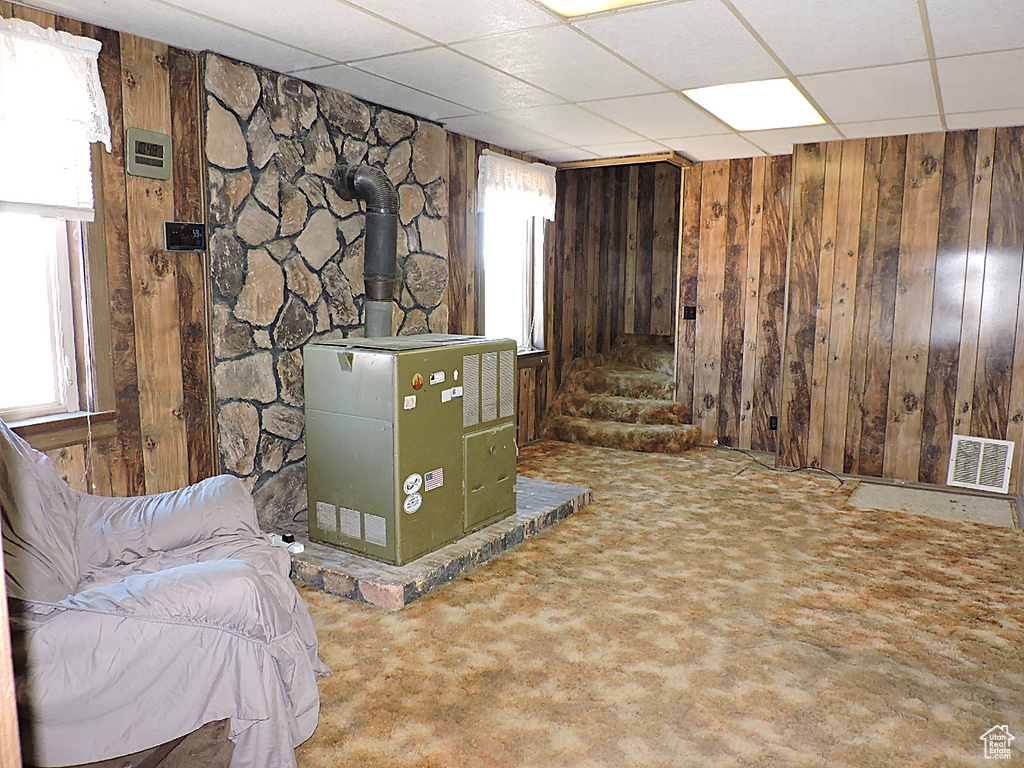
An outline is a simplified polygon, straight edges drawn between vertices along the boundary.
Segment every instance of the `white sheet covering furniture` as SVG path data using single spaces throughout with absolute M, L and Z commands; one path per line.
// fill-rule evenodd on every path
M 295 747 L 312 734 L 318 721 L 319 696 L 315 677 L 329 671 L 317 658 L 317 640 L 309 613 L 289 577 L 288 552 L 269 543 L 259 529 L 251 495 L 237 477 L 219 476 L 178 491 L 137 498 L 107 498 L 75 492 L 60 478 L 53 463 L 0 423 L 0 486 L 6 583 L 10 601 L 19 705 L 26 761 L 45 766 L 90 762 L 146 749 L 185 734 L 211 721 L 230 718 L 230 737 L 235 743 L 232 768 L 293 768 Z

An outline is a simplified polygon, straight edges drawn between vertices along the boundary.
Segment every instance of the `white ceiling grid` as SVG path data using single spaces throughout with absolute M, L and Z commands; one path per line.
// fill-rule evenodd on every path
M 532 0 L 169 0 L 26 0 L 31 6 L 190 49 L 213 51 L 345 91 L 362 98 L 441 122 L 455 131 L 555 162 L 676 150 L 697 161 L 785 153 L 797 142 L 1024 124 L 1024 9 L 1020 0 L 671 0 L 566 21 Z M 824 115 L 826 125 L 738 133 L 685 98 L 684 89 L 790 76 Z

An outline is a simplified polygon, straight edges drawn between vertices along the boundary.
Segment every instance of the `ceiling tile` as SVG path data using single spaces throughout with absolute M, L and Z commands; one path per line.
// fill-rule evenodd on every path
M 741 135 L 771 155 L 791 154 L 793 145 L 807 143 L 835 140 L 841 139 L 841 135 L 833 128 L 827 125 L 817 125 L 791 128 L 777 129 L 761 131 L 745 132 Z
M 351 0 L 352 3 L 396 22 L 408 28 L 442 43 L 449 43 L 556 23 L 557 17 L 542 10 L 526 0 Z
M 629 9 L 574 23 L 578 28 L 675 90 L 779 77 L 785 74 L 768 54 L 726 7 L 716 0 L 692 0 L 688 2 Z
M 330 87 L 371 102 L 437 121 L 452 117 L 470 114 L 472 110 L 426 94 L 351 67 L 340 64 L 313 70 L 296 72 L 294 76 L 311 82 Z
M 966 113 L 962 114 L 946 114 L 947 127 L 951 130 L 960 130 L 993 127 L 1018 126 L 1024 125 L 1024 108 L 1018 108 L 994 111 Z
M 286 13 L 280 4 L 263 0 L 248 0 L 244 3 L 237 0 L 168 0 L 179 7 L 252 31 L 261 31 L 282 42 L 340 62 L 400 52 L 430 46 L 428 41 L 352 7 L 333 0 L 288 0 Z
M 663 90 L 658 84 L 567 26 L 553 26 L 482 39 L 456 45 L 457 49 L 499 69 L 573 101 L 597 99 Z
M 1020 83 L 1024 72 L 1024 49 L 997 53 L 992 53 L 938 60 L 937 66 L 944 110 L 949 113 L 988 111 L 1024 107 L 1024 89 Z
M 445 127 L 449 130 L 517 151 L 530 152 L 540 149 L 566 148 L 566 144 L 521 126 L 511 124 L 488 115 L 474 115 L 445 120 Z
M 676 94 L 672 93 L 656 94 L 588 102 L 583 106 L 651 139 L 719 134 L 725 129 L 722 125 Z
M 538 107 L 502 112 L 498 116 L 559 140 L 576 146 L 633 141 L 641 138 L 632 132 L 613 124 L 574 105 L 564 104 Z
M 125 32 L 190 50 L 210 50 L 236 59 L 253 63 L 281 72 L 285 72 L 329 63 L 326 59 L 165 5 L 145 0 L 111 0 L 107 2 L 83 4 L 77 0 L 45 0 L 38 6 L 74 19 Z
M 489 112 L 561 102 L 560 99 L 448 49 L 434 48 L 427 50 L 369 60 L 358 64 L 359 68 L 481 112 Z
M 854 122 L 837 124 L 839 129 L 848 139 L 891 136 L 908 134 L 933 132 L 942 130 L 942 125 L 938 116 L 930 116 L 926 117 L 907 118 L 867 122 Z
M 669 139 L 664 142 L 673 149 L 682 153 L 692 160 L 696 161 L 764 156 L 764 152 L 741 137 L 735 134 L 724 134 L 722 135 L 673 139 Z
M 835 123 L 846 122 L 861 122 L 895 118 L 937 115 L 938 111 L 930 68 L 927 62 L 912 63 L 800 77 L 799 81 L 823 110 L 823 116 Z
M 588 151 L 574 147 L 569 148 L 546 150 L 537 152 L 535 156 L 539 159 L 549 163 L 558 163 L 597 159 L 597 155 Z
M 778 3 L 767 3 L 762 0 L 733 0 L 734 5 L 769 46 L 796 75 L 857 68 L 927 59 L 927 50 L 917 0 L 790 0 L 782 13 Z
M 670 151 L 668 147 L 656 142 L 643 140 L 645 141 L 592 145 L 585 145 L 580 148 L 594 153 L 600 157 L 609 158 L 648 154 L 658 154 Z
M 945 57 L 988 52 L 1024 47 L 1024 27 L 1020 0 L 962 0 L 927 0 L 926 4 L 936 57 Z

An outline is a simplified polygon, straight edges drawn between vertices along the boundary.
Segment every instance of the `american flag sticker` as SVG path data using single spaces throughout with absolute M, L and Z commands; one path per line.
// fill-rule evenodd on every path
M 430 491 L 443 485 L 443 468 L 440 468 L 424 474 L 424 484 L 423 488 L 424 492 Z

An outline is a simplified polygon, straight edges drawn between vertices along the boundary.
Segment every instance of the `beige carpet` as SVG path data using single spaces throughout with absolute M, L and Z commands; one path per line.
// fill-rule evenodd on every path
M 544 443 L 522 450 L 521 473 L 592 486 L 596 502 L 578 515 L 396 614 L 304 589 L 321 637 L 322 655 L 336 673 L 322 681 L 323 707 L 319 729 L 297 752 L 303 768 L 355 766 L 523 767 L 652 766 L 940 766 L 1021 765 L 1024 740 L 1024 552 L 1018 531 L 888 512 L 861 511 L 845 504 L 851 490 L 826 477 L 770 473 L 738 455 L 704 449 L 677 456 L 632 453 L 561 443 Z M 1017 736 L 1011 761 L 985 761 L 980 734 L 1001 723 Z

